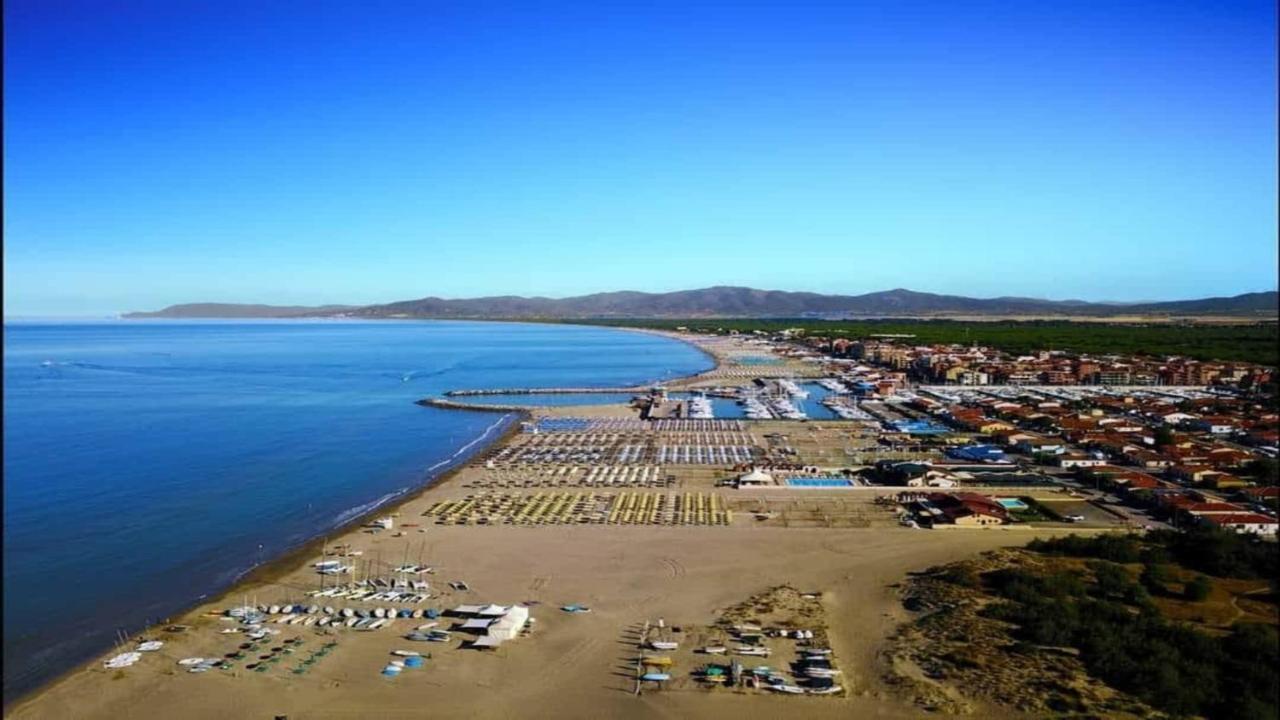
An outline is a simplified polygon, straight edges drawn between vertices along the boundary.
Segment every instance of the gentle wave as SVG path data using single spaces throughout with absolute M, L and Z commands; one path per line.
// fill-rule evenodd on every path
M 408 492 L 409 488 L 405 487 L 384 495 L 379 498 L 368 503 L 363 504 L 347 510 L 337 515 L 332 523 L 332 527 L 338 527 L 361 515 L 379 507 L 387 502 Z

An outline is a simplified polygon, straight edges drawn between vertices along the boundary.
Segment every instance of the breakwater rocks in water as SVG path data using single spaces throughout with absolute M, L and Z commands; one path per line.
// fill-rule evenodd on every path
M 518 413 L 527 414 L 530 406 L 515 405 L 470 403 L 454 401 L 444 398 L 424 398 L 415 402 L 421 406 L 448 409 L 496 412 L 505 413 Z

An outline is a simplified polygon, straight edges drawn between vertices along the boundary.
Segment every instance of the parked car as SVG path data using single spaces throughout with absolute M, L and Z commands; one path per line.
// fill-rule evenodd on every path
M 1071 522 L 1081 522 L 1085 520 L 1085 516 L 1078 514 L 1070 514 L 1065 517 L 1066 521 Z

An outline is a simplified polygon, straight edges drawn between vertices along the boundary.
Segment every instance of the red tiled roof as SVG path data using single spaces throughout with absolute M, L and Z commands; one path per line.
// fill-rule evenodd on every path
M 1277 519 L 1273 518 L 1257 513 L 1242 512 L 1233 514 L 1219 514 L 1203 516 L 1203 519 L 1218 525 L 1235 524 L 1252 524 L 1275 525 L 1278 523 Z
M 1193 514 L 1215 514 L 1247 512 L 1245 508 L 1237 504 L 1221 502 L 1200 502 L 1196 503 L 1182 504 L 1180 509 Z

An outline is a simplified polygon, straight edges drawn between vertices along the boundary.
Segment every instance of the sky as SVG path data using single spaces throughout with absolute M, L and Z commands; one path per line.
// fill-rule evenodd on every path
M 1271 0 L 1160 1 L 667 3 L 305 2 L 7 0 L 4 4 L 4 314 L 83 315 L 154 309 L 179 302 L 376 303 L 430 296 L 569 295 L 625 289 L 655 292 L 723 285 L 852 294 L 898 288 L 982 297 L 1005 295 L 1119 301 L 1193 298 L 1275 289 L 1277 256 L 1276 11 Z

